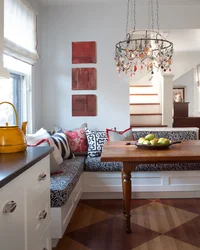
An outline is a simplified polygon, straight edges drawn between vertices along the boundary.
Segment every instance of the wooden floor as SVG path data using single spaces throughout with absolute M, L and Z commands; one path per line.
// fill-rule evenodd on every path
M 132 200 L 131 220 L 132 234 L 127 234 L 125 230 L 125 220 L 122 211 L 122 200 L 82 200 L 79 204 L 63 237 L 59 242 L 57 246 L 54 250 L 200 250 L 200 199 L 163 199 L 159 200 Z

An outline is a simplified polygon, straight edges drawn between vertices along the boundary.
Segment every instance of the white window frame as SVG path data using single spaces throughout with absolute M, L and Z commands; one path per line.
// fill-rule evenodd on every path
M 24 104 L 25 106 L 26 104 L 26 113 L 25 115 L 28 122 L 27 129 L 27 133 L 32 133 L 33 131 L 33 106 L 32 102 L 33 98 L 32 87 L 32 66 L 30 65 L 8 56 L 4 55 L 4 66 L 11 72 L 9 73 L 19 74 L 24 76 L 24 83 L 26 87 L 26 100 Z

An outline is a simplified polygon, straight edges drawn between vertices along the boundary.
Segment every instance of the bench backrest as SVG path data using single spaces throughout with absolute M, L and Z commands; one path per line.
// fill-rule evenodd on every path
M 173 141 L 184 140 L 194 140 L 198 139 L 197 132 L 194 130 L 186 131 L 182 131 L 178 130 L 176 131 L 172 130 L 174 131 L 133 131 L 134 140 L 138 140 L 139 138 L 144 137 L 148 134 L 154 134 L 155 137 L 160 138 L 167 138 Z

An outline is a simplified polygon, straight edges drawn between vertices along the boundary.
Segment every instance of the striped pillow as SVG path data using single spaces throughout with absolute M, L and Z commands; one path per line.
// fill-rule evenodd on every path
M 71 150 L 69 145 L 68 140 L 65 134 L 61 132 L 60 132 L 53 134 L 51 137 L 53 141 L 59 150 L 61 155 L 63 159 L 69 159 L 74 157 L 74 156 Z

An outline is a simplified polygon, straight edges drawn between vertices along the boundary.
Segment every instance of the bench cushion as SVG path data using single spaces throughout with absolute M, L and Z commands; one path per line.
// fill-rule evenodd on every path
M 136 167 L 136 171 L 178 171 L 195 170 L 200 170 L 200 162 L 198 163 L 179 163 L 161 164 L 140 164 Z
M 121 171 L 122 166 L 122 162 L 102 162 L 100 161 L 100 157 L 87 157 L 85 160 L 85 166 L 84 171 L 91 172 L 99 172 L 97 171 L 104 172 L 108 172 Z
M 181 163 L 161 164 L 140 164 L 136 167 L 136 171 L 176 171 L 195 170 L 200 170 L 200 162 L 198 163 Z M 90 158 L 92 157 L 87 157 L 85 160 L 85 167 L 84 171 L 91 172 L 108 172 L 121 171 L 122 166 L 122 162 L 102 162 L 100 161 L 100 157 Z
M 60 207 L 64 205 L 67 201 L 72 191 L 76 185 L 83 171 L 85 158 L 84 156 L 76 156 L 75 158 L 69 159 L 64 160 L 62 164 L 61 163 L 60 168 L 63 172 L 60 174 L 55 175 L 51 176 L 51 183 L 50 187 L 51 197 L 51 207 Z

